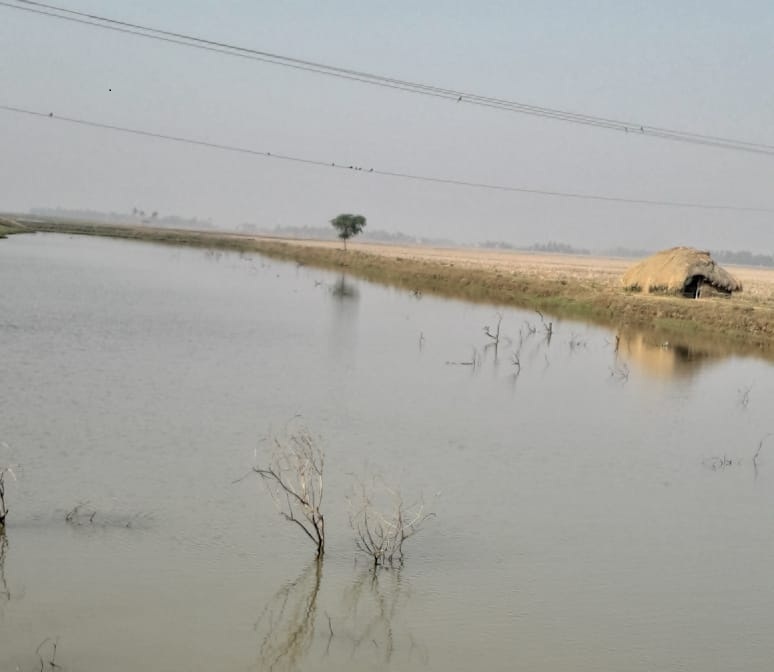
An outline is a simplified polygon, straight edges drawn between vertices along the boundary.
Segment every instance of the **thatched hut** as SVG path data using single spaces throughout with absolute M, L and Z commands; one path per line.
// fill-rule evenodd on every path
M 675 247 L 655 254 L 641 261 L 628 270 L 621 280 L 627 290 L 681 295 L 693 298 L 697 298 L 708 291 L 728 295 L 735 291 L 742 291 L 742 283 L 712 260 L 709 252 L 687 247 Z

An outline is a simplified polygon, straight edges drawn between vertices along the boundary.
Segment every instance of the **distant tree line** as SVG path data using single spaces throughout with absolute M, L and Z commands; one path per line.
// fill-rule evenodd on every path
M 478 243 L 478 247 L 490 249 L 514 250 L 547 253 L 553 253 L 583 255 L 588 255 L 591 253 L 588 249 L 580 248 L 564 243 L 552 241 L 545 243 L 536 243 L 527 247 L 522 247 L 514 245 L 505 241 L 494 241 L 489 240 Z
M 646 257 L 652 254 L 654 251 L 638 248 L 629 248 L 619 246 L 599 251 L 602 256 L 632 258 L 639 258 Z
M 517 248 L 514 245 L 505 241 L 492 241 L 489 240 L 478 243 L 478 247 L 489 249 L 496 249 L 513 250 Z
M 527 248 L 530 251 L 549 253 L 572 254 L 579 255 L 590 255 L 590 250 L 583 248 L 577 248 L 568 244 L 554 241 L 550 241 L 547 243 L 536 243 Z
M 200 229 L 208 229 L 215 228 L 212 219 L 208 218 L 203 220 L 196 217 L 189 218 L 176 215 L 170 215 L 160 216 L 157 211 L 146 212 L 145 210 L 136 207 L 130 212 L 125 213 L 115 212 L 105 212 L 87 209 L 68 209 L 59 207 L 53 208 L 38 207 L 30 209 L 30 214 L 45 217 L 51 217 L 72 220 L 91 221 L 99 223 L 130 224 L 148 224 L 160 227 Z
M 262 227 L 256 224 L 247 222 L 240 225 L 240 230 L 251 233 L 265 233 L 279 236 L 328 240 L 337 239 L 336 231 L 329 226 L 276 226 L 272 228 Z M 391 232 L 378 229 L 369 230 L 365 229 L 360 236 L 361 240 L 384 242 L 397 244 L 416 245 L 447 246 L 451 247 L 458 245 L 451 240 L 408 235 L 401 232 Z
M 774 255 L 756 254 L 749 251 L 736 251 L 722 250 L 712 253 L 713 258 L 718 261 L 724 263 L 751 266 L 755 266 L 774 267 Z
M 758 254 L 745 250 L 739 251 L 722 250 L 718 251 L 710 251 L 714 260 L 721 263 L 751 266 L 770 267 L 774 267 L 774 255 Z M 636 249 L 620 247 L 600 251 L 604 256 L 641 258 L 653 254 L 653 250 Z

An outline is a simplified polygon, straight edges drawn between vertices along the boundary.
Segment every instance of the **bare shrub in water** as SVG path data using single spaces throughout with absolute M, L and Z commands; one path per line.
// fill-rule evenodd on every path
M 7 504 L 5 496 L 5 479 L 6 475 L 10 475 L 15 480 L 15 474 L 11 466 L 7 466 L 3 467 L 0 467 L 0 533 L 4 530 L 7 515 L 9 510 Z
M 80 502 L 65 514 L 65 521 L 74 525 L 78 526 L 82 525 L 84 521 L 88 521 L 89 524 L 93 524 L 96 516 L 98 512 L 87 502 Z
M 405 504 L 399 491 L 387 486 L 379 476 L 373 476 L 369 480 L 357 482 L 349 499 L 350 511 L 349 515 L 350 523 L 355 535 L 355 542 L 357 549 L 371 557 L 375 566 L 393 566 L 403 564 L 403 545 L 406 540 L 421 530 L 423 523 L 435 514 L 426 512 L 425 504 L 422 500 L 410 505 Z
M 316 554 L 318 558 L 324 554 L 325 542 L 324 517 L 321 510 L 323 495 L 323 477 L 324 457 L 323 450 L 305 427 L 297 427 L 292 429 L 286 429 L 285 435 L 280 437 L 276 436 L 272 438 L 274 449 L 269 464 L 265 467 L 254 466 L 253 471 L 262 477 L 279 513 L 287 520 L 297 525 L 316 546 Z

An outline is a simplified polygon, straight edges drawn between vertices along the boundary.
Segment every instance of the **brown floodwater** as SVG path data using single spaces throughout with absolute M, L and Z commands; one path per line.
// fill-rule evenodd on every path
M 38 233 L 0 241 L 0 467 L 13 463 L 18 480 L 6 477 L 9 523 L 0 547 L 0 670 L 37 670 L 52 658 L 67 671 L 260 670 L 769 670 L 774 655 L 774 594 L 769 589 L 774 501 L 774 366 L 761 360 L 726 356 L 711 343 L 685 345 L 646 334 L 624 334 L 533 313 L 421 296 L 251 255 Z M 298 413 L 325 447 L 327 553 L 319 565 L 310 542 L 277 514 L 260 481 L 242 476 L 268 456 L 269 438 Z M 437 515 L 407 545 L 404 565 L 375 571 L 355 547 L 345 500 L 356 475 L 376 470 L 410 500 L 421 495 Z M 499 345 L 483 332 L 500 321 Z

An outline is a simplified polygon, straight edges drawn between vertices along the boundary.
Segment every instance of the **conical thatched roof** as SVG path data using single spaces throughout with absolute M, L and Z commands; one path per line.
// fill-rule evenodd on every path
M 687 247 L 675 247 L 655 254 L 641 261 L 628 270 L 622 279 L 624 288 L 637 291 L 670 293 L 679 294 L 685 293 L 700 279 L 703 284 L 709 284 L 720 292 L 729 293 L 742 290 L 742 283 L 712 260 L 709 252 Z

